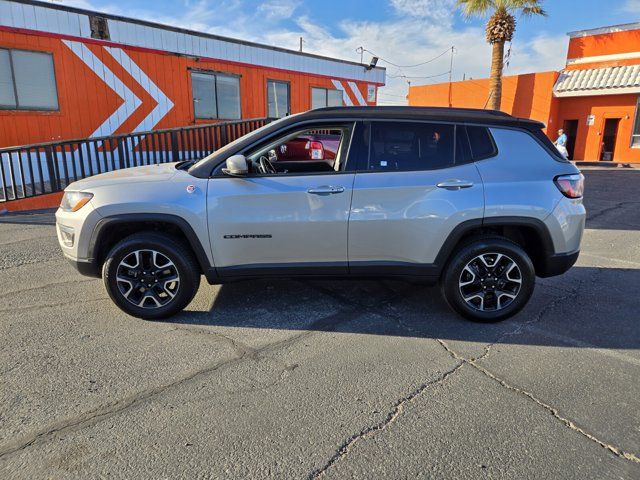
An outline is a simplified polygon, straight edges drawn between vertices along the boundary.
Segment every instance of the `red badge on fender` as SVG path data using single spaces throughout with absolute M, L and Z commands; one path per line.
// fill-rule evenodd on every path
M 189 193 L 193 193 L 195 191 L 196 187 L 193 185 L 189 185 L 186 187 L 186 191 Z

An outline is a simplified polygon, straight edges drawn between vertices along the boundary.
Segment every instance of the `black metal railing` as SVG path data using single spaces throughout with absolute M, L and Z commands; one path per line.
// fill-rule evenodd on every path
M 15 200 L 62 191 L 71 182 L 100 173 L 124 168 L 202 158 L 234 140 L 270 122 L 269 118 L 260 118 L 235 121 L 110 136 L 52 142 L 5 148 L 0 148 L 0 202 Z

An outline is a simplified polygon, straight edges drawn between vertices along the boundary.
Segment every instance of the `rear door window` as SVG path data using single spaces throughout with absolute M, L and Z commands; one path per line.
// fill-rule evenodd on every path
M 454 165 L 455 126 L 447 124 L 400 122 L 371 122 L 371 139 L 369 153 L 368 171 L 415 171 L 447 168 Z

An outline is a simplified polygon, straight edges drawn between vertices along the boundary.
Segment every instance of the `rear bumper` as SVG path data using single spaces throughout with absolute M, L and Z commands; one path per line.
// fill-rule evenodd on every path
M 536 275 L 543 278 L 561 275 L 570 269 L 577 261 L 580 251 L 576 250 L 575 252 L 556 254 L 547 256 L 538 263 L 536 271 Z

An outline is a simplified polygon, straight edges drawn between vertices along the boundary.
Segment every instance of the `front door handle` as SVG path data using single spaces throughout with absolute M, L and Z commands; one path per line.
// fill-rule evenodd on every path
M 464 188 L 471 188 L 474 184 L 473 182 L 464 180 L 456 179 L 452 179 L 441 182 L 436 185 L 438 188 L 442 188 L 450 190 L 458 190 Z
M 307 191 L 308 193 L 322 195 L 342 193 L 345 190 L 343 186 L 336 186 L 324 185 L 326 186 L 321 186 L 310 188 Z

